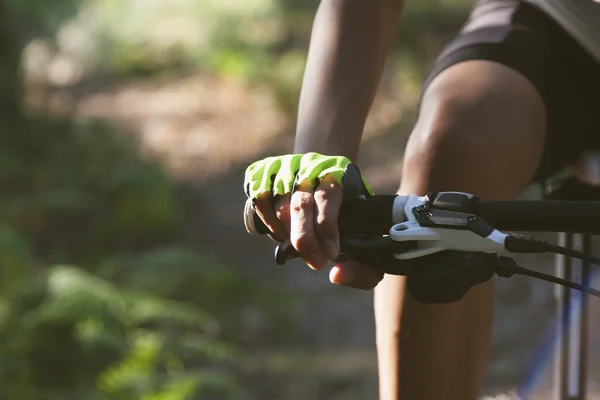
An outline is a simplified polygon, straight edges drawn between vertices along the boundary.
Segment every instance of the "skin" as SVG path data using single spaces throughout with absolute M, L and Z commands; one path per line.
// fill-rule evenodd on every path
M 448 68 L 435 79 L 424 95 L 419 118 L 407 145 L 399 193 L 425 194 L 429 190 L 457 190 L 475 194 L 483 199 L 512 199 L 525 188 L 532 178 L 541 157 L 545 134 L 545 109 L 541 98 L 532 85 L 517 72 L 499 64 L 486 61 L 467 61 Z M 482 387 L 489 352 L 493 301 L 492 281 L 476 286 L 459 302 L 441 305 L 425 305 L 417 303 L 405 290 L 405 277 L 386 276 L 375 291 L 375 307 L 380 378 L 380 399 L 477 399 Z
M 452 190 L 469 192 L 485 199 L 510 199 L 526 187 L 534 173 L 543 149 L 546 117 L 542 100 L 532 85 L 516 71 L 489 61 L 468 61 L 452 66 L 436 77 L 423 95 L 419 116 L 406 148 L 399 194 L 423 194 L 430 190 Z M 380 400 L 476 399 L 481 391 L 489 350 L 493 299 L 492 282 L 476 286 L 459 302 L 441 305 L 423 305 L 415 301 L 406 290 L 404 277 L 386 276 L 383 280 L 366 265 L 350 261 L 334 266 L 330 273 L 330 282 L 364 290 L 375 289 L 375 314 L 379 371 Z M 312 151 L 356 159 L 366 117 L 373 101 L 402 7 L 402 2 L 387 0 L 322 0 L 316 16 L 300 101 L 295 153 Z M 291 196 L 282 196 L 274 200 L 266 196 L 255 203 L 259 215 L 279 238 L 289 238 L 309 267 L 319 271 L 340 252 L 337 219 L 342 199 L 341 189 L 331 179 L 322 181 L 317 188 L 301 187 Z

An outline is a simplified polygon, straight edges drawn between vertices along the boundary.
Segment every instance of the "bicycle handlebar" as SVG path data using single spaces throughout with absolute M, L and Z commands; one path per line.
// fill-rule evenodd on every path
M 508 231 L 570 232 L 575 233 L 600 233 L 600 201 L 571 201 L 549 200 L 501 201 L 485 201 L 477 200 L 468 206 L 464 211 L 476 215 L 497 229 Z M 378 195 L 348 202 L 342 206 L 338 221 L 340 232 L 346 234 L 366 234 L 371 235 L 386 234 L 394 223 L 402 222 L 406 217 L 402 208 L 409 196 L 387 195 Z M 245 222 L 247 231 L 252 234 L 266 234 L 270 233 L 268 229 L 256 214 L 248 201 L 245 212 Z
M 600 201 L 572 201 L 550 200 L 540 200 L 538 201 L 478 201 L 471 212 L 479 216 L 498 229 L 510 231 L 570 232 L 575 233 L 600 233 Z
M 394 202 L 398 196 L 394 195 L 380 195 L 352 201 L 343 205 L 340 211 L 338 222 L 340 232 L 348 234 L 367 234 L 374 235 L 387 233 L 394 222 L 392 217 L 394 209 Z M 252 207 L 252 203 L 249 199 L 246 203 L 244 215 L 244 220 L 248 233 L 255 235 L 269 234 L 270 232 L 256 213 Z
M 343 204 L 338 220 L 341 252 L 335 262 L 351 259 L 361 261 L 382 274 L 404 275 L 408 277 L 408 289 L 417 301 L 427 303 L 453 302 L 460 299 L 473 286 L 489 279 L 495 274 L 507 278 L 515 274 L 527 275 L 564 285 L 600 297 L 600 292 L 585 286 L 517 266 L 512 258 L 497 255 L 501 251 L 512 253 L 538 253 L 551 252 L 572 256 L 600 265 L 600 258 L 573 250 L 550 244 L 543 239 L 519 234 L 506 234 L 499 230 L 514 231 L 542 231 L 584 233 L 598 232 L 600 225 L 600 201 L 565 201 L 555 200 L 533 201 L 481 201 L 473 195 L 457 192 L 441 192 L 422 197 L 390 195 L 365 197 Z M 252 202 L 247 200 L 243 219 L 250 234 L 270 234 L 269 230 L 255 212 Z M 275 258 L 278 265 L 300 256 L 288 239 L 276 247 Z

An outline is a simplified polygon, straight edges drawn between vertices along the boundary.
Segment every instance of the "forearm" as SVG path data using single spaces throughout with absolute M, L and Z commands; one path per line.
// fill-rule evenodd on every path
M 356 158 L 366 119 L 378 87 L 383 69 L 394 35 L 396 23 L 401 12 L 403 0 L 322 0 L 315 18 L 307 64 L 300 99 L 294 152 L 299 153 L 313 151 L 334 155 L 343 155 L 353 160 Z

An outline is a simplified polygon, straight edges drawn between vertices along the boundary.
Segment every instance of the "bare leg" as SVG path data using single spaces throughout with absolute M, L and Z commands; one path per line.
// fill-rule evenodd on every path
M 404 194 L 423 194 L 430 190 L 453 190 L 473 193 L 481 198 L 496 199 L 511 199 L 527 186 L 541 157 L 545 134 L 545 109 L 541 98 L 533 86 L 518 72 L 493 62 L 476 60 L 459 63 L 449 68 L 436 77 L 424 94 L 419 119 L 412 133 L 407 147 L 400 190 Z M 404 277 L 387 276 L 375 290 L 375 311 L 381 400 L 462 400 L 477 399 L 482 388 L 489 352 L 493 299 L 493 287 L 491 281 L 473 288 L 460 302 L 442 305 L 423 305 L 416 302 L 405 290 Z

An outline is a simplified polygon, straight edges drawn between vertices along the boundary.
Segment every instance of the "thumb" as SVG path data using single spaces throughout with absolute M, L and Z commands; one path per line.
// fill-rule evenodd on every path
M 331 270 L 329 276 L 331 282 L 335 284 L 341 285 L 364 290 L 370 290 L 376 287 L 379 282 L 383 279 L 384 274 L 376 270 L 361 262 L 353 260 L 348 260 L 336 264 Z

